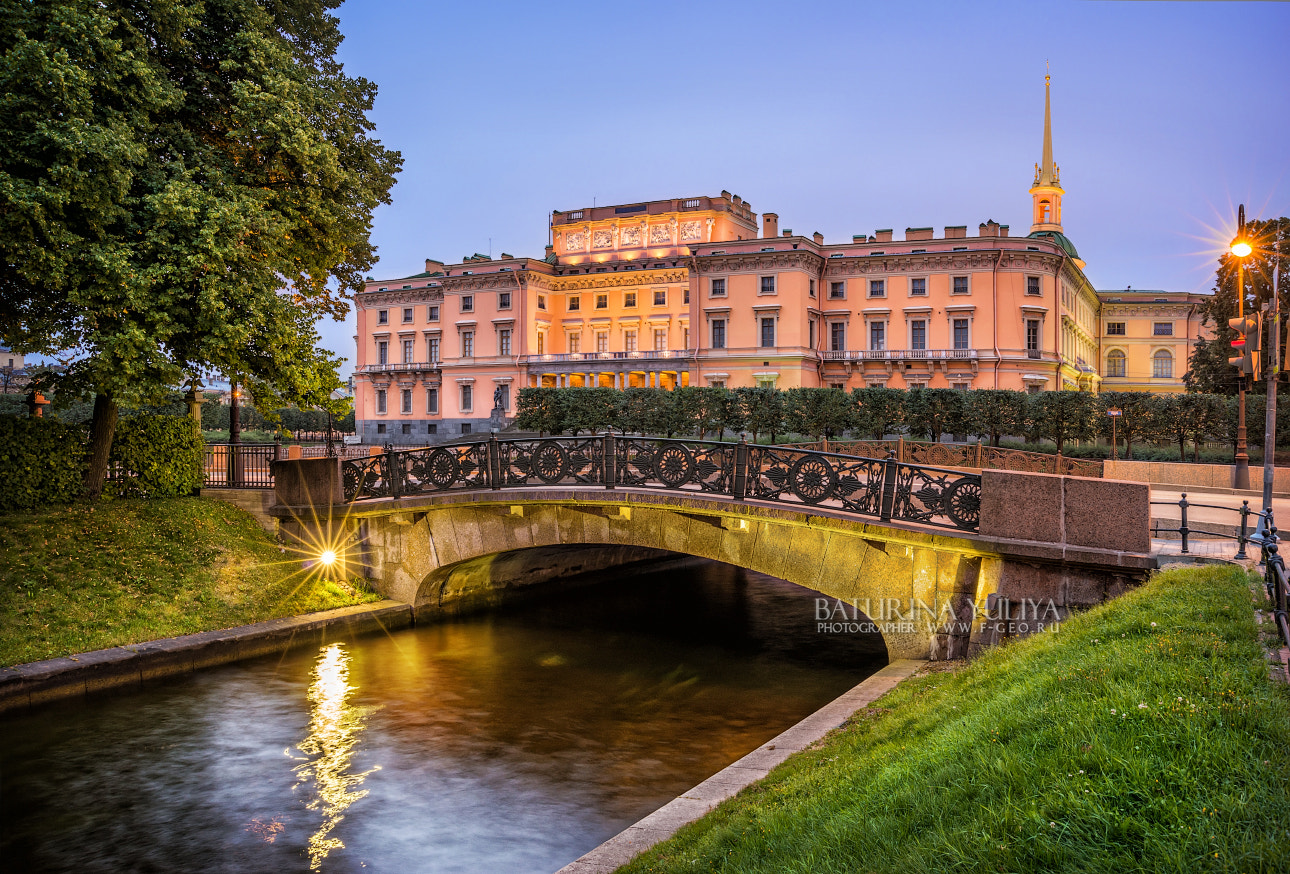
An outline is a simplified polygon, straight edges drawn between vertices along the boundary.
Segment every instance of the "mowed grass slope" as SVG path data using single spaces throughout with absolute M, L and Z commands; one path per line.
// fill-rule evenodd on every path
M 245 511 L 212 499 L 179 498 L 156 500 L 117 500 L 30 512 L 0 514 L 0 665 L 11 665 L 102 648 L 215 629 L 375 600 L 370 592 L 305 575 L 290 552 L 284 553 Z
M 1140 590 L 1068 621 L 1057 634 L 1039 635 L 990 652 L 958 673 L 913 678 L 853 719 L 817 747 L 793 758 L 762 781 L 621 870 L 625 871 L 840 872 L 1290 872 L 1290 703 L 1284 687 L 1272 685 L 1256 634 L 1249 578 L 1237 567 L 1209 567 L 1163 572 Z

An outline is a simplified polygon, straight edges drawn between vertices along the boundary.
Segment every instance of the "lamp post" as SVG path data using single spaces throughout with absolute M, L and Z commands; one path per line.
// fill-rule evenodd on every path
M 1106 415 L 1111 418 L 1112 424 L 1112 461 L 1117 460 L 1117 451 L 1118 443 L 1116 435 L 1116 429 L 1118 418 L 1122 416 L 1122 410 L 1118 408 L 1110 408 L 1106 410 Z
M 1249 475 L 1245 401 L 1246 385 L 1245 374 L 1241 373 L 1238 384 L 1238 418 L 1236 440 L 1234 483 L 1236 489 L 1250 489 Z M 1231 245 L 1231 252 L 1237 259 L 1236 284 L 1236 296 L 1238 308 L 1237 318 L 1244 317 L 1243 259 L 1251 253 L 1252 248 L 1244 236 L 1244 207 L 1242 203 L 1238 209 L 1238 233 Z
M 1269 339 L 1269 360 L 1267 372 L 1267 393 L 1265 423 L 1263 479 L 1263 511 L 1271 512 L 1273 487 L 1275 474 L 1275 434 L 1277 395 L 1277 380 L 1279 371 L 1280 312 L 1278 287 L 1279 283 L 1279 253 L 1281 233 L 1281 223 L 1277 221 L 1275 233 L 1269 242 L 1271 247 L 1261 247 L 1261 250 L 1270 254 L 1272 278 L 1270 312 L 1272 323 Z

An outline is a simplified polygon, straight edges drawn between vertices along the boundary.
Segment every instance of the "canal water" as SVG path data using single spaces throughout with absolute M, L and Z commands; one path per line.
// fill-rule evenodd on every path
M 0 718 L 0 870 L 20 872 L 484 872 L 552 872 L 840 695 L 887 662 L 882 643 L 871 636 L 816 634 L 815 592 L 714 562 L 692 561 L 649 574 L 599 582 L 499 612 L 218 668 L 134 690 Z

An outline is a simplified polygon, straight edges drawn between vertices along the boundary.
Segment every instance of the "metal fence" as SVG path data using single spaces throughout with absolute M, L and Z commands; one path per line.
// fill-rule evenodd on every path
M 1099 478 L 1103 476 L 1103 461 L 1071 458 L 1062 455 L 1033 452 L 991 446 L 984 444 L 944 443 L 908 440 L 901 438 L 893 440 L 814 441 L 787 445 L 799 448 L 858 456 L 884 458 L 890 451 L 901 463 L 907 463 L 978 469 L 996 469 L 1023 472 L 1057 474 Z
M 272 463 L 286 456 L 280 444 L 206 444 L 204 464 L 204 488 L 273 488 Z
M 461 442 L 414 450 L 397 450 L 389 446 L 384 454 L 341 464 L 346 501 L 397 497 L 454 490 L 477 490 L 540 486 L 600 486 L 609 490 L 620 486 L 720 495 L 803 506 L 817 506 L 887 520 L 894 519 L 968 530 L 978 529 L 981 488 L 981 476 L 956 470 L 900 462 L 894 455 L 879 460 L 799 448 L 641 437 L 607 435 Z
M 1182 554 L 1189 554 L 1189 539 L 1194 536 L 1234 540 L 1238 543 L 1237 559 L 1247 559 L 1246 546 L 1251 543 L 1264 544 L 1263 531 L 1272 530 L 1272 514 L 1250 509 L 1248 500 L 1244 500 L 1240 508 L 1195 503 L 1187 501 L 1187 493 L 1182 493 L 1180 501 L 1150 501 L 1151 506 L 1163 506 L 1178 507 L 1180 511 L 1179 527 L 1162 527 L 1158 521 L 1152 523 L 1152 537 L 1165 533 L 1176 533 L 1180 535 Z M 1233 518 L 1232 531 L 1218 531 L 1198 528 L 1196 524 L 1217 526 L 1222 523 L 1189 521 L 1188 509 L 1205 509 L 1232 513 L 1239 518 L 1239 531 Z M 1262 521 L 1256 524 L 1256 530 L 1251 532 L 1248 521 L 1252 515 Z
M 1279 539 L 1276 527 L 1269 527 L 1269 535 L 1264 546 L 1265 570 L 1265 585 L 1276 625 L 1283 643 L 1290 646 L 1290 625 L 1287 620 L 1287 604 L 1290 599 L 1290 581 L 1285 564 L 1279 553 Z

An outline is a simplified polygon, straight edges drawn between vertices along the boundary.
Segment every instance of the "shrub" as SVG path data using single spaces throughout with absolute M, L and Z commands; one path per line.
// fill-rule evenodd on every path
M 79 495 L 87 464 L 86 435 L 82 427 L 51 419 L 7 416 L 0 416 L 0 510 L 30 509 L 51 504 L 69 503 Z
M 147 497 L 175 497 L 187 495 L 201 487 L 203 480 L 203 443 L 194 431 L 192 420 L 186 417 L 170 417 L 146 414 L 120 420 L 117 425 L 110 460 L 115 473 L 104 492 L 118 496 Z

